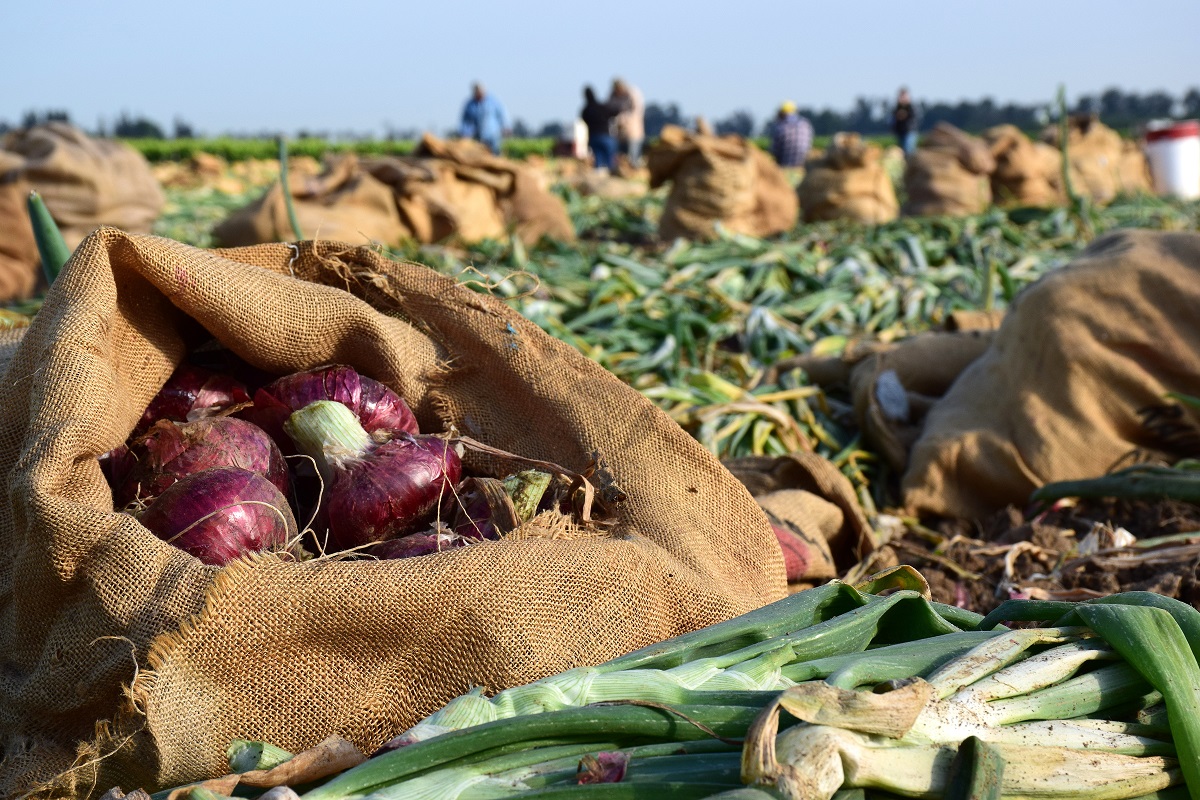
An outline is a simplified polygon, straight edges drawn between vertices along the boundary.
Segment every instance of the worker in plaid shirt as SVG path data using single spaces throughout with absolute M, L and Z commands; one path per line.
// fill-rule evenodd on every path
M 788 167 L 803 165 L 812 143 L 813 131 L 811 124 L 806 118 L 798 114 L 795 103 L 789 101 L 782 103 L 771 129 L 771 153 L 780 166 Z

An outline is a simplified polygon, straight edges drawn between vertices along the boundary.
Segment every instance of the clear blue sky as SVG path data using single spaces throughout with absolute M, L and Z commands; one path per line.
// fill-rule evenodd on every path
M 753 2 L 618 0 L 588 4 L 577 0 L 469 0 L 415 3 L 368 0 L 274 2 L 95 0 L 0 0 L 0 118 L 14 121 L 28 109 L 65 108 L 87 128 L 124 110 L 168 125 L 178 115 L 204 133 L 299 129 L 382 133 L 386 126 L 444 129 L 454 124 L 471 81 L 479 77 L 520 118 L 533 125 L 570 118 L 580 104 L 581 86 L 589 81 L 601 89 L 618 73 L 641 87 L 649 100 L 678 101 L 685 112 L 715 119 L 745 107 L 761 121 L 784 98 L 806 105 L 850 108 L 855 97 L 888 95 L 905 82 L 919 99 L 1049 100 L 1064 81 L 1072 98 L 1112 86 L 1141 91 L 1161 89 L 1177 94 L 1200 83 L 1200 1 L 1183 0 L 1008 0 L 998 3 L 969 0 L 857 0 L 757 0 Z

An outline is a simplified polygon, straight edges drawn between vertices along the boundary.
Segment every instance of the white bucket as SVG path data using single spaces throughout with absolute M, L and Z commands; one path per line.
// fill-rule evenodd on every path
M 1156 192 L 1161 195 L 1169 195 L 1184 199 L 1200 199 L 1200 120 L 1187 120 L 1150 128 L 1146 134 L 1146 152 Z

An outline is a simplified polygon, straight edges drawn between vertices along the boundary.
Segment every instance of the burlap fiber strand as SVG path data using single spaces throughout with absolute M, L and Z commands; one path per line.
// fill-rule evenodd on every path
M 74 247 L 88 234 L 102 225 L 111 225 L 131 232 L 148 233 L 165 205 L 165 198 L 146 159 L 129 145 L 118 141 L 93 138 L 67 123 L 51 122 L 44 125 L 12 132 L 4 139 L 4 148 L 25 158 L 24 174 L 29 183 L 40 193 L 69 246 Z
M 914 510 L 976 519 L 1008 504 L 1024 504 L 1033 490 L 1047 482 L 1095 477 L 1136 460 L 1159 457 L 1171 460 L 1189 454 L 1178 447 L 1200 431 L 1200 413 L 1167 399 L 1168 391 L 1200 396 L 1200 234 L 1123 231 L 1099 238 L 1069 265 L 1045 276 L 1018 295 L 986 352 L 968 366 L 925 418 L 923 432 L 913 447 L 902 485 L 905 504 Z
M 691 133 L 670 124 L 662 130 L 659 141 L 647 154 L 651 189 L 672 183 L 660 222 L 659 237 L 668 240 L 679 237 L 702 240 L 715 238 L 717 222 L 729 232 L 761 237 L 785 232 L 796 224 L 799 214 L 799 204 L 794 190 L 783 172 L 769 155 L 740 136 L 732 135 L 718 137 L 704 133 Z
M 856 133 L 836 133 L 829 149 L 822 156 L 807 163 L 804 177 L 797 190 L 801 210 L 805 221 L 847 219 L 874 224 L 888 222 L 897 218 L 899 206 L 892 182 L 882 162 L 882 149 L 877 145 L 863 141 Z
M 616 655 L 759 607 L 785 595 L 783 561 L 767 521 L 744 488 L 707 452 L 640 394 L 501 303 L 419 265 L 390 262 L 367 248 L 313 242 L 213 251 L 105 228 L 88 238 L 73 256 L 8 364 L 0 390 L 0 467 L 11 502 L 0 509 L 3 670 L 0 674 L 1 794 L 10 797 L 42 784 L 41 795 L 86 796 L 114 785 L 152 788 L 225 774 L 225 749 L 232 738 L 264 739 L 296 752 L 336 733 L 367 752 L 475 684 L 495 690 Z M 256 367 L 282 374 L 332 362 L 347 363 L 396 389 L 410 402 L 424 431 L 458 430 L 495 447 L 583 471 L 598 450 L 625 496 L 609 527 L 583 528 L 535 519 L 507 538 L 417 559 L 384 562 L 323 560 L 299 562 L 268 554 L 214 569 L 156 538 L 129 516 L 117 514 L 95 457 L 122 442 L 198 332 L 196 323 Z

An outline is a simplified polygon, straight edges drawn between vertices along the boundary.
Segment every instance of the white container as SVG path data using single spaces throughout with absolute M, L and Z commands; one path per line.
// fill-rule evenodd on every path
M 1169 195 L 1184 199 L 1200 199 L 1200 120 L 1185 120 L 1147 130 L 1145 148 L 1156 192 L 1161 195 Z

